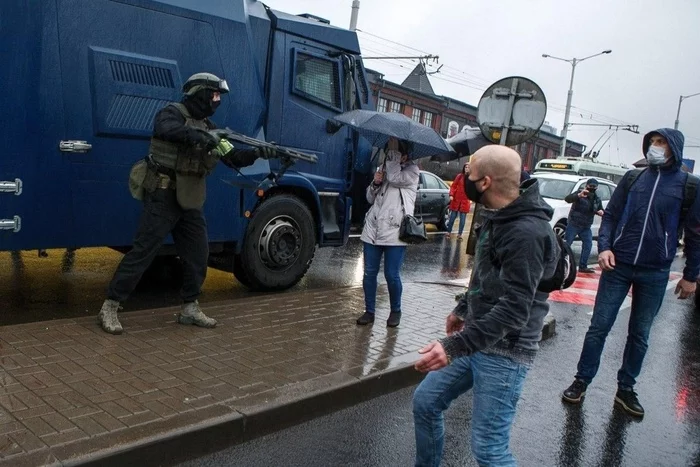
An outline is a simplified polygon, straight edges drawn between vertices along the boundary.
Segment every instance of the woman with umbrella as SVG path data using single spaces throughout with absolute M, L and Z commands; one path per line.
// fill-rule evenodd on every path
M 465 163 L 461 172 L 456 177 L 450 187 L 450 202 L 449 206 L 450 212 L 450 216 L 446 227 L 447 233 L 447 237 L 450 238 L 453 226 L 457 216 L 459 214 L 460 223 L 459 225 L 458 240 L 462 240 L 462 235 L 466 221 L 466 216 L 471 207 L 471 203 L 465 194 L 464 183 L 465 178 L 469 176 L 469 162 Z
M 362 233 L 364 269 L 363 280 L 363 287 L 365 298 L 365 311 L 356 321 L 359 326 L 374 323 L 378 272 L 382 256 L 384 256 L 384 273 L 390 295 L 390 313 L 386 327 L 396 327 L 400 324 L 402 285 L 400 275 L 400 270 L 405 256 L 406 244 L 399 239 L 399 229 L 405 214 L 413 214 L 419 178 L 419 168 L 408 157 L 412 144 L 392 137 L 385 147 L 386 157 L 384 163 L 374 176 L 374 180 L 366 190 L 366 197 L 371 206 L 366 216 Z

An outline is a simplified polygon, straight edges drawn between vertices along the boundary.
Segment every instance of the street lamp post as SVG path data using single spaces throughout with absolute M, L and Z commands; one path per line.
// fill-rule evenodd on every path
M 542 57 L 563 61 L 571 64 L 572 68 L 569 90 L 568 90 L 564 124 L 562 131 L 562 140 L 560 157 L 565 157 L 570 112 L 573 93 L 573 85 L 576 66 L 583 61 L 604 54 L 610 54 L 613 50 L 606 50 L 599 53 L 588 56 L 581 59 L 574 58 L 570 59 L 565 59 L 553 56 L 547 54 L 543 54 Z
M 681 107 L 681 105 L 684 99 L 687 99 L 696 96 L 700 95 L 700 93 L 697 93 L 693 94 L 684 96 L 682 95 L 679 97 L 679 101 L 676 119 L 675 122 L 674 127 L 677 131 L 679 124 L 679 118 Z

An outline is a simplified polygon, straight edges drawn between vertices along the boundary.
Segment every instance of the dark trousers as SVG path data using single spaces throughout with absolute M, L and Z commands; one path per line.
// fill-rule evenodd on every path
M 186 302 L 192 302 L 200 296 L 202 285 L 206 277 L 209 251 L 206 222 L 201 210 L 183 210 L 177 202 L 175 189 L 157 189 L 152 193 L 144 193 L 144 205 L 138 229 L 131 250 L 124 256 L 115 273 L 108 290 L 108 298 L 121 302 L 125 301 L 135 288 L 144 273 L 157 255 L 158 251 L 168 234 L 172 234 L 178 254 L 181 260 L 183 269 L 183 284 L 181 292 L 182 299 Z

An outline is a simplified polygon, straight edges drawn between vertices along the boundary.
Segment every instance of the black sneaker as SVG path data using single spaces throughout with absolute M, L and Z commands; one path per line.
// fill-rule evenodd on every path
M 364 325 L 371 324 L 374 322 L 375 318 L 374 314 L 365 312 L 364 314 L 359 317 L 356 321 L 357 326 L 358 325 Z
M 576 404 L 580 403 L 586 394 L 587 384 L 583 380 L 577 379 L 562 393 L 562 399 L 569 403 Z
M 401 314 L 400 312 L 391 312 L 387 321 L 387 327 L 392 328 L 396 327 L 400 324 Z
M 644 417 L 644 409 L 639 402 L 637 395 L 633 390 L 621 390 L 619 388 L 615 396 L 615 402 L 621 406 L 626 412 L 634 416 L 639 417 Z
M 588 267 L 583 268 L 579 267 L 578 271 L 582 273 L 594 273 L 596 272 L 595 269 Z

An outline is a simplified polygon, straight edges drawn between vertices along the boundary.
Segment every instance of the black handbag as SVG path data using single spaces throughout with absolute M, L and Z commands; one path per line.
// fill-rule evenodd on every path
M 406 213 L 405 207 L 403 199 L 403 194 L 399 188 L 404 217 L 399 228 L 399 239 L 405 243 L 414 244 L 418 244 L 427 240 L 427 236 L 425 226 L 422 220 L 417 218 L 412 215 Z M 422 211 L 421 213 L 421 217 L 422 219 Z

